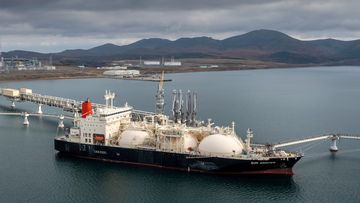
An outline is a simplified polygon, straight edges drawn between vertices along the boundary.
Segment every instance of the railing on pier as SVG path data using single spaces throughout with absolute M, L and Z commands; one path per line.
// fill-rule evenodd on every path
M 44 95 L 34 93 L 32 94 L 22 94 L 20 95 L 20 99 L 23 101 L 33 102 L 34 103 L 61 108 L 65 110 L 66 111 L 75 111 L 80 109 L 81 103 L 81 102 L 71 99 L 64 98 L 52 96 Z
M 8 96 L 3 94 L 3 88 L 0 88 L 0 95 L 4 96 L 5 97 L 14 102 L 15 101 L 25 101 L 35 103 L 41 105 L 45 105 L 54 107 L 61 108 L 65 111 L 72 112 L 80 112 L 81 110 L 82 101 L 77 101 L 77 100 L 59 97 L 54 96 L 44 95 L 36 93 L 27 94 L 23 93 L 20 93 L 19 96 Z M 156 114 L 155 113 L 133 109 L 132 114 L 136 117 L 152 116 Z M 96 108 L 102 108 L 106 106 L 103 104 L 93 103 L 93 107 Z M 39 107 L 39 113 L 40 111 L 40 107 Z
M 331 140 L 332 144 L 332 145 L 330 148 L 331 151 L 337 151 L 336 141 L 343 138 L 343 139 L 347 139 L 360 140 L 360 136 L 341 133 L 336 133 L 338 134 L 326 134 L 313 136 L 299 139 L 289 141 L 285 142 L 279 143 L 272 145 L 273 149 L 300 144 L 317 141 L 329 139 L 327 140 Z

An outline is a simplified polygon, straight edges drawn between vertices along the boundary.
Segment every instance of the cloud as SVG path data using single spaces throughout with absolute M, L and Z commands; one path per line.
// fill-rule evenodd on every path
M 294 0 L 290 1 L 274 0 L 254 0 L 250 1 L 228 0 L 184 0 L 180 1 L 158 0 L 53 0 L 0 0 L 0 36 L 4 50 L 19 49 L 24 49 L 40 51 L 59 51 L 66 48 L 87 48 L 108 42 L 120 44 L 132 42 L 142 38 L 158 37 L 172 39 L 193 36 L 208 36 L 221 39 L 234 35 L 242 34 L 249 31 L 262 28 L 278 30 L 303 39 L 326 38 L 353 39 L 360 38 L 360 18 L 358 18 L 358 10 L 360 2 L 353 0 L 343 1 L 327 0 Z

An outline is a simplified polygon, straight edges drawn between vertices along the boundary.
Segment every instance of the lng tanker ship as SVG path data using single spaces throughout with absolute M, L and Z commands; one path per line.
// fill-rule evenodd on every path
M 235 131 L 235 122 L 227 127 L 214 126 L 210 119 L 206 122 L 200 122 L 196 120 L 196 94 L 188 92 L 184 98 L 181 91 L 174 91 L 173 108 L 173 115 L 171 119 L 163 113 L 164 109 L 164 96 L 163 83 L 160 82 L 156 99 L 156 113 L 140 117 L 136 117 L 132 114 L 133 108 L 127 104 L 122 107 L 113 107 L 114 94 L 107 90 L 105 96 L 106 104 L 102 106 L 93 106 L 90 100 L 83 102 L 81 113 L 75 115 L 73 126 L 61 136 L 55 138 L 55 149 L 63 154 L 83 158 L 119 163 L 195 172 L 230 175 L 255 174 L 293 175 L 292 166 L 303 157 L 301 153 L 273 149 L 270 145 L 254 144 L 250 141 L 253 137 L 253 131 L 248 128 L 246 138 L 242 140 Z

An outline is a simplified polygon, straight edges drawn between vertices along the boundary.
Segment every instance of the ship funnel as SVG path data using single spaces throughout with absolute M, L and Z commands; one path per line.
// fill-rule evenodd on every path
M 87 118 L 85 117 L 89 116 L 93 114 L 92 108 L 92 104 L 90 100 L 88 98 L 86 101 L 82 103 L 82 118 Z

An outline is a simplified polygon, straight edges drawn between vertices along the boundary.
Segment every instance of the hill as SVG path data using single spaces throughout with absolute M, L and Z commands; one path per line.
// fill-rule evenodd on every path
M 360 40 L 346 41 L 331 39 L 323 39 L 307 41 L 303 41 L 292 37 L 281 32 L 272 30 L 256 30 L 244 34 L 231 37 L 223 40 L 219 40 L 208 37 L 181 38 L 173 41 L 170 40 L 157 38 L 143 39 L 128 45 L 119 46 L 114 44 L 109 43 L 86 50 L 84 49 L 67 50 L 57 53 L 52 53 L 54 61 L 61 64 L 98 64 L 105 63 L 112 60 L 129 59 L 137 59 L 141 56 L 144 59 L 157 59 L 161 57 L 167 57 L 174 56 L 177 58 L 220 58 L 243 59 L 256 60 L 289 64 L 297 64 L 314 65 L 319 64 L 324 65 L 337 65 L 341 64 L 352 65 L 360 65 Z M 50 54 L 46 54 L 17 50 L 4 53 L 4 57 L 36 57 L 42 59 L 47 59 Z

